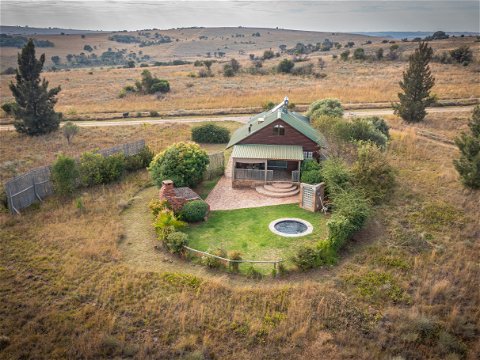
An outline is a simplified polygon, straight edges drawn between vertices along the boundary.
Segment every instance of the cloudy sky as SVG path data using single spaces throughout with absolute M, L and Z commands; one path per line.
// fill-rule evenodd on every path
M 41 0 L 0 0 L 2 25 L 16 25 L 36 27 L 54 27 L 99 30 L 131 30 L 151 28 L 163 29 L 177 27 L 202 26 L 221 26 L 274 27 L 308 30 L 350 32 L 369 31 L 479 31 L 480 7 L 479 1 L 352 1 L 177 1 L 133 0 L 76 1 L 72 0 L 63 1 Z

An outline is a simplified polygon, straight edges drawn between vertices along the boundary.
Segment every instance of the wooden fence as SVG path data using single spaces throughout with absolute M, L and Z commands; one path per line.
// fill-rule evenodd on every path
M 20 214 L 20 210 L 25 208 L 36 202 L 41 201 L 47 196 L 54 194 L 53 184 L 51 180 L 51 175 L 50 166 L 44 166 L 35 169 L 11 179 L 5 183 L 5 190 L 9 208 L 11 213 L 16 214 Z M 135 155 L 141 151 L 145 146 L 145 140 L 142 139 L 134 142 L 115 146 L 110 148 L 99 150 L 98 153 L 106 157 L 118 153 L 123 153 L 127 156 Z
M 263 264 L 273 264 L 273 266 L 274 270 L 278 270 L 278 264 L 282 263 L 284 261 L 283 259 L 273 260 L 236 260 L 225 258 L 202 251 L 183 245 L 185 249 L 198 255 L 211 257 L 214 258 L 218 259 L 225 262 L 226 265 L 230 265 L 232 263 L 236 263 L 240 264 L 240 263 Z
M 223 152 L 219 152 L 219 153 L 210 154 L 209 157 L 209 163 L 205 172 L 204 176 L 204 180 L 211 180 L 217 176 L 221 176 L 224 172 L 225 166 L 224 167 L 225 161 L 225 157 Z

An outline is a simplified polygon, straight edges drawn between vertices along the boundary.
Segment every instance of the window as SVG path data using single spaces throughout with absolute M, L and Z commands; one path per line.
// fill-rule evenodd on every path
M 268 169 L 287 169 L 288 165 L 287 161 L 275 160 L 268 160 Z
M 285 129 L 283 125 L 275 125 L 273 129 L 273 134 L 278 136 L 282 136 L 285 135 Z
M 313 157 L 313 152 L 305 152 L 304 150 L 304 159 L 312 159 Z

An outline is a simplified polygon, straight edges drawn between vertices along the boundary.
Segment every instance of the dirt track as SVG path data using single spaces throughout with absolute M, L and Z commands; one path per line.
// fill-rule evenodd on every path
M 139 119 L 111 120 L 99 121 L 95 120 L 89 121 L 75 121 L 76 124 L 81 127 L 99 127 L 122 126 L 136 126 L 144 124 L 160 124 L 183 123 L 195 123 L 211 121 L 235 121 L 245 123 L 249 120 L 250 115 L 242 115 L 238 116 L 225 116 L 217 117 L 213 116 L 193 117 L 183 117 L 164 119 L 145 118 Z M 352 110 L 344 112 L 346 117 L 365 116 L 379 116 L 392 115 L 394 110 L 388 109 L 363 109 L 361 110 Z M 454 106 L 450 107 L 436 107 L 427 109 L 429 113 L 454 112 L 468 112 L 472 111 L 474 106 Z M 10 131 L 14 130 L 13 125 L 0 125 L 0 131 Z

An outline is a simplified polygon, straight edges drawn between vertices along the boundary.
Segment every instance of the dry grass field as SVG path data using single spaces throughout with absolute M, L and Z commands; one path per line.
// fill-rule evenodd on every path
M 75 157 L 86 151 L 111 147 L 116 145 L 143 139 L 154 152 L 158 153 L 167 146 L 176 142 L 190 140 L 192 126 L 202 125 L 201 124 L 180 124 L 150 125 L 117 127 L 113 130 L 108 128 L 81 128 L 78 134 L 74 137 L 73 142 L 69 145 L 60 131 L 45 136 L 32 138 L 12 131 L 1 132 L 0 152 L 2 156 L 0 162 L 0 182 L 2 183 L 12 177 L 18 175 L 36 167 L 51 164 L 61 152 L 66 155 Z M 203 147 L 209 152 L 223 151 L 225 145 L 204 144 Z M 241 125 L 235 122 L 223 122 L 219 125 L 226 127 L 232 131 Z
M 119 93 L 125 85 L 133 85 L 144 68 L 131 69 L 110 67 L 74 69 L 68 71 L 48 72 L 44 74 L 52 86 L 61 85 L 62 89 L 57 107 L 67 118 L 101 118 L 108 114 L 120 114 L 128 111 L 133 117 L 138 112 L 157 111 L 163 115 L 193 112 L 223 111 L 227 113 L 235 109 L 250 109 L 260 107 L 270 101 L 277 102 L 287 95 L 294 104 L 307 104 L 318 98 L 332 97 L 340 99 L 343 103 L 388 102 L 397 101 L 398 82 L 406 65 L 405 60 L 415 47 L 416 43 L 395 41 L 399 45 L 400 61 L 361 61 L 333 59 L 331 55 L 339 55 L 344 49 L 308 54 L 308 62 L 299 62 L 298 67 L 312 62 L 316 73 L 324 73 L 326 77 L 282 75 L 250 75 L 244 70 L 252 65 L 248 53 L 260 55 L 268 48 L 278 51 L 278 45 L 284 43 L 291 47 L 298 41 L 315 44 L 327 37 L 342 44 L 353 40 L 356 45 L 350 51 L 362 46 L 368 55 L 372 55 L 381 46 L 387 54 L 390 44 L 383 44 L 380 38 L 346 34 L 335 35 L 320 33 L 275 30 L 263 31 L 261 37 L 254 37 L 256 44 L 240 55 L 237 50 L 233 51 L 235 43 L 248 38 L 228 38 L 228 33 L 243 30 L 251 33 L 253 29 L 203 29 L 181 29 L 165 33 L 180 41 L 160 45 L 138 48 L 137 45 L 116 43 L 108 40 L 109 34 L 88 35 L 83 40 L 79 35 L 61 36 L 51 36 L 57 47 L 37 49 L 38 52 L 46 52 L 47 60 L 54 54 L 78 53 L 85 43 L 97 44 L 99 51 L 109 47 L 139 51 L 152 55 L 152 61 L 169 59 L 206 60 L 205 52 L 219 46 L 216 41 L 224 41 L 227 45 L 226 56 L 212 66 L 214 77 L 204 78 L 192 78 L 188 74 L 197 74 L 200 68 L 193 65 L 150 67 L 152 74 L 168 80 L 172 90 L 164 96 L 131 94 L 119 99 Z M 432 71 L 437 80 L 433 91 L 439 99 L 480 98 L 479 73 L 480 43 L 473 38 L 467 37 L 430 42 L 437 54 L 464 45 L 470 45 L 476 60 L 467 67 L 456 64 L 432 63 Z M 224 78 L 222 71 L 224 63 L 233 57 L 239 60 L 244 69 L 236 77 Z M 13 79 L 13 75 L 0 75 L 0 103 L 11 100 L 8 83 Z M 15 59 L 18 48 L 2 48 L 2 65 L 15 66 Z M 280 60 L 292 56 L 284 54 L 279 58 L 264 61 L 263 68 L 268 71 L 277 65 Z M 208 31 L 209 39 L 204 41 L 197 38 Z M 318 61 L 320 57 L 325 61 L 325 69 L 320 69 Z M 195 54 L 188 54 L 186 49 L 195 49 Z M 372 44 L 363 45 L 369 38 Z
M 121 209 L 147 183 L 146 172 L 134 173 L 121 183 L 82 190 L 70 200 L 52 197 L 38 208 L 31 208 L 21 216 L 0 215 L 1 232 L 0 251 L 0 309 L 2 342 L 10 344 L 0 354 L 0 358 L 27 358 L 34 354 L 38 359 L 93 358 L 270 359 L 276 357 L 295 359 L 314 358 L 345 359 L 399 358 L 410 359 L 475 359 L 479 351 L 480 306 L 478 254 L 480 194 L 463 190 L 451 162 L 457 155 L 457 149 L 417 138 L 412 129 L 394 132 L 388 155 L 397 172 L 397 188 L 389 202 L 379 207 L 366 228 L 358 234 L 342 254 L 340 263 L 332 268 L 255 281 L 205 270 L 174 258 L 165 263 L 159 254 L 157 266 L 135 267 L 125 260 L 126 222 Z M 120 141 L 129 137 L 160 141 L 159 148 L 182 138 L 187 131 L 185 125 L 145 128 L 88 129 L 74 140 L 75 152 L 91 147 L 94 143 L 109 145 L 106 135 Z M 450 129 L 451 124 L 466 124 L 466 116 L 431 115 L 425 124 L 432 131 Z M 38 156 L 50 157 L 50 148 L 37 139 L 22 139 L 21 154 L 33 143 Z M 15 146 L 19 138 L 12 135 L 2 142 L 2 147 Z

